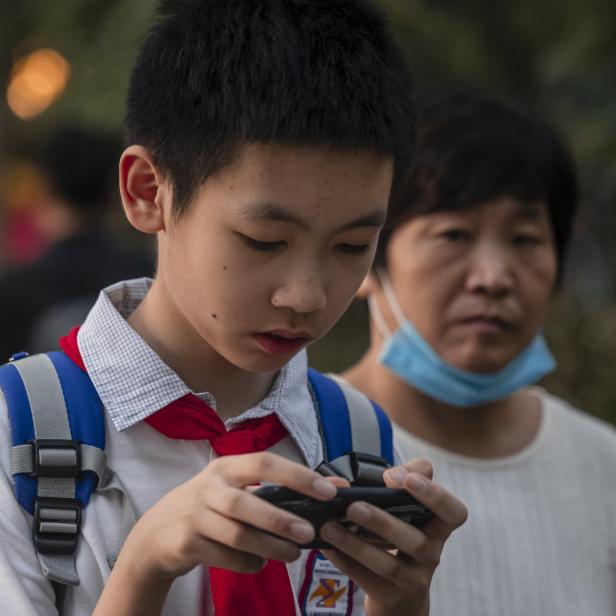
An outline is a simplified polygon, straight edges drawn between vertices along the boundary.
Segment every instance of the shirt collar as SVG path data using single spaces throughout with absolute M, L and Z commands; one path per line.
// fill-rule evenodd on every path
M 144 298 L 152 284 L 152 279 L 142 278 L 117 283 L 101 291 L 97 301 L 88 315 L 78 334 L 78 345 L 89 375 L 116 429 L 120 431 L 132 426 L 174 401 L 192 392 L 180 377 L 170 368 L 129 324 L 126 320 Z M 307 462 L 312 465 L 318 455 L 318 425 L 313 403 L 308 404 L 307 365 L 306 351 L 302 351 L 289 361 L 280 371 L 269 393 L 257 406 L 226 422 L 227 427 L 252 418 L 261 417 L 275 412 L 301 450 Z M 215 409 L 216 403 L 212 394 L 204 391 L 197 396 Z

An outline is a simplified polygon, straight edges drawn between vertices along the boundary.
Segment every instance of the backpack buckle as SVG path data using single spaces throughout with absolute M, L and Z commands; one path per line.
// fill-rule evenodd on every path
M 82 519 L 82 505 L 77 499 L 65 498 L 37 497 L 35 501 L 35 507 L 33 529 L 33 539 L 35 547 L 40 554 L 69 555 L 75 552 L 81 529 Z
M 339 457 L 330 461 L 323 461 L 315 470 L 325 476 L 339 476 L 348 480 L 352 486 L 377 487 L 385 485 L 383 477 L 383 472 L 391 466 L 385 458 L 378 456 L 360 452 L 350 451 Z
M 384 485 L 383 472 L 391 466 L 384 457 L 358 452 L 352 451 L 347 453 L 349 457 L 354 486 L 380 486 Z
M 46 439 L 35 439 L 30 442 L 33 448 L 33 475 L 39 477 L 66 478 L 77 478 L 81 472 L 81 465 L 80 444 L 76 441 L 68 440 Z

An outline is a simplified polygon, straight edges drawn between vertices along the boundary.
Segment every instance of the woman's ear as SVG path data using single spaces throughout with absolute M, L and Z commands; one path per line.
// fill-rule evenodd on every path
M 377 290 L 378 286 L 378 281 L 375 275 L 371 269 L 365 277 L 356 293 L 356 297 L 362 299 L 366 299 L 373 293 Z
M 165 228 L 165 203 L 171 200 L 167 184 L 163 181 L 160 173 L 147 149 L 138 145 L 131 145 L 122 154 L 119 165 L 119 180 L 121 196 L 125 213 L 132 226 L 145 233 L 155 233 Z

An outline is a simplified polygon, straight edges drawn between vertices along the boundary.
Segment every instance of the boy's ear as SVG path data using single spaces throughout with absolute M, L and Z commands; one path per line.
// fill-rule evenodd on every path
M 377 277 L 373 273 L 371 269 L 365 277 L 356 293 L 356 297 L 363 299 L 366 299 L 379 288 Z
M 125 213 L 130 223 L 137 229 L 145 233 L 155 233 L 165 228 L 165 202 L 169 196 L 168 188 L 155 164 L 152 156 L 146 148 L 138 145 L 131 145 L 122 154 L 119 165 L 119 180 L 121 196 Z

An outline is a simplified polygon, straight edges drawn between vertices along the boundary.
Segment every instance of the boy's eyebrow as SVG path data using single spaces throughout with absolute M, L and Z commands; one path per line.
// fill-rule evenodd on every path
M 258 221 L 268 220 L 271 221 L 282 221 L 294 224 L 305 230 L 309 230 L 309 224 L 294 213 L 280 205 L 270 202 L 265 202 L 252 205 L 246 211 L 248 217 Z M 387 217 L 387 212 L 386 208 L 379 208 L 339 227 L 336 231 L 337 233 L 361 227 L 382 227 Z

